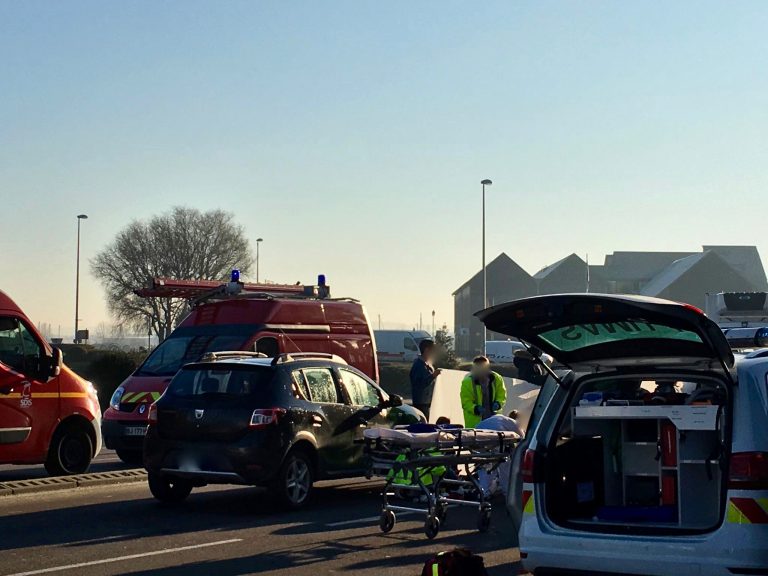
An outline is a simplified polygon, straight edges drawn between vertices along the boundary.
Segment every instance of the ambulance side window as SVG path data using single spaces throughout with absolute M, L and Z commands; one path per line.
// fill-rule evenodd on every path
M 404 338 L 404 342 L 403 344 L 405 349 L 411 351 L 417 351 L 418 349 L 417 345 L 411 337 L 406 337 Z

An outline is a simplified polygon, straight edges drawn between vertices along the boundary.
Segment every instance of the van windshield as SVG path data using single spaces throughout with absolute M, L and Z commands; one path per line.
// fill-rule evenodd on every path
M 231 396 L 238 397 L 247 396 L 260 402 L 267 403 L 271 401 L 273 396 L 272 380 L 275 373 L 271 367 L 267 367 L 222 365 L 212 369 L 208 368 L 203 368 L 198 365 L 181 370 L 172 380 L 168 389 L 170 394 L 178 397 L 215 396 Z
M 172 376 L 185 364 L 197 361 L 207 352 L 231 350 L 240 350 L 260 327 L 254 325 L 238 324 L 179 327 L 152 352 L 135 374 L 139 376 Z

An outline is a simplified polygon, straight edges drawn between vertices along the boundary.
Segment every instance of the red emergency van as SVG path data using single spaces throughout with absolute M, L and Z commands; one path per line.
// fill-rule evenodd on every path
M 48 472 L 53 475 L 82 473 L 87 471 L 93 458 L 101 449 L 100 410 L 96 391 L 91 383 L 78 376 L 63 364 L 61 350 L 52 347 L 42 338 L 28 318 L 10 297 L 0 291 L 0 464 L 44 464 Z
M 197 361 L 207 352 L 241 350 L 261 352 L 270 358 L 282 353 L 334 353 L 378 382 L 378 373 L 374 340 L 364 307 L 353 299 L 330 299 L 330 291 L 321 275 L 317 286 L 294 286 L 245 284 L 235 281 L 223 285 L 215 282 L 156 279 L 146 288 L 136 291 L 140 296 L 182 298 L 188 300 L 192 307 L 191 312 L 178 326 L 147 358 L 142 365 L 117 388 L 103 417 L 102 431 L 106 447 L 115 450 L 120 458 L 128 463 L 141 464 L 144 435 L 147 429 L 150 405 L 162 395 L 171 379 L 184 364 Z

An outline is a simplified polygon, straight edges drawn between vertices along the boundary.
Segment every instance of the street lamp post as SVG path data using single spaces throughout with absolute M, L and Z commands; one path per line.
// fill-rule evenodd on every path
M 488 304 L 487 299 L 487 281 L 486 258 L 486 227 L 485 223 L 486 217 L 485 202 L 485 188 L 492 185 L 492 181 L 489 179 L 485 179 L 481 181 L 482 189 L 482 274 L 483 296 L 483 309 L 487 308 Z M 483 354 L 486 354 L 487 329 L 484 324 L 483 331 Z
M 80 264 L 79 266 L 80 258 L 80 235 L 81 221 L 88 218 L 88 216 L 84 214 L 79 214 L 77 217 L 77 245 L 76 268 L 76 291 L 75 314 L 75 326 L 74 343 L 79 344 L 80 342 L 78 334 L 79 310 L 79 272 Z
M 435 317 L 436 313 L 435 310 L 432 310 L 432 337 L 434 338 L 436 334 L 435 329 Z
M 256 242 L 257 244 L 256 267 L 256 282 L 258 285 L 260 276 L 259 273 L 260 248 L 260 244 L 263 242 L 263 238 L 257 238 Z

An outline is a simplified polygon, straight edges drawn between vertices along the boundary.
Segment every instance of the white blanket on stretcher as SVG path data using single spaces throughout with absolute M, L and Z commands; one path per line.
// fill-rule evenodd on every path
M 496 431 L 473 429 L 448 429 L 431 432 L 412 433 L 402 428 L 393 428 L 376 427 L 364 430 L 364 438 L 372 440 L 382 440 L 390 443 L 419 449 L 433 447 L 446 448 L 450 447 L 483 448 L 491 450 L 500 448 L 507 449 L 512 448 L 521 437 L 518 433 L 510 431 Z

